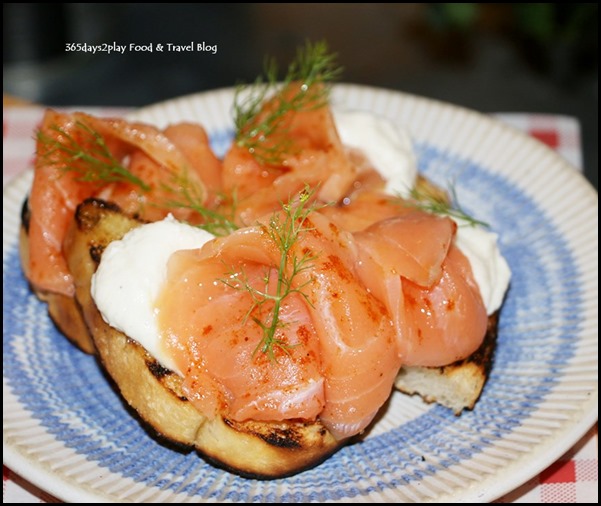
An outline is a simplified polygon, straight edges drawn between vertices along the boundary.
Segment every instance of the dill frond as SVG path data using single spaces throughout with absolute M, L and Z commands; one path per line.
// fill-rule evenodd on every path
M 83 122 L 79 121 L 75 123 L 76 130 L 71 134 L 56 125 L 50 125 L 50 130 L 59 134 L 56 138 L 41 131 L 37 132 L 38 154 L 47 164 L 57 167 L 60 171 L 76 173 L 76 181 L 105 184 L 114 183 L 127 183 L 135 185 L 145 192 L 151 191 L 151 186 L 128 170 L 112 154 L 101 135 Z M 170 173 L 167 183 L 161 183 L 161 187 L 164 191 L 174 195 L 174 199 L 152 204 L 162 208 L 189 209 L 201 216 L 205 220 L 199 227 L 215 235 L 226 235 L 239 228 L 234 224 L 235 208 L 235 196 L 232 197 L 231 213 L 224 214 L 203 206 L 205 196 L 202 189 L 190 179 L 184 167 L 181 173 Z
M 282 82 L 278 83 L 278 69 L 274 59 L 266 59 L 264 66 L 264 75 L 258 77 L 253 84 L 237 86 L 234 100 L 234 122 L 236 131 L 235 140 L 238 146 L 246 148 L 257 161 L 264 165 L 274 165 L 281 162 L 284 154 L 288 153 L 291 147 L 291 140 L 285 137 L 288 113 L 319 108 L 329 103 L 330 83 L 338 77 L 342 70 L 336 63 L 336 55 L 329 52 L 327 44 L 323 41 L 312 44 L 308 41 L 305 46 L 297 50 L 296 58 L 288 67 L 287 72 Z M 292 83 L 298 83 L 296 90 L 289 87 Z M 264 107 L 269 100 L 270 107 Z
M 161 207 L 177 209 L 188 209 L 194 212 L 203 218 L 204 222 L 196 226 L 216 236 L 226 236 L 239 228 L 235 223 L 236 198 L 233 194 L 229 212 L 225 214 L 213 209 L 208 208 L 203 205 L 204 197 L 203 191 L 184 173 L 181 175 L 173 175 L 171 184 L 162 183 L 161 186 L 164 190 L 176 196 L 172 199 L 168 200 L 161 204 Z
M 473 217 L 463 210 L 458 201 L 455 184 L 449 184 L 449 196 L 442 194 L 440 190 L 436 188 L 432 188 L 427 184 L 418 184 L 410 191 L 410 199 L 408 204 L 424 211 L 434 214 L 446 216 L 460 220 L 471 226 L 476 226 L 489 227 L 489 224 Z
M 136 185 L 144 192 L 150 191 L 150 186 L 126 169 L 111 153 L 101 135 L 83 122 L 78 121 L 74 124 L 77 129 L 77 139 L 56 125 L 51 125 L 49 129 L 59 134 L 57 139 L 41 131 L 37 132 L 38 148 L 38 155 L 48 163 L 57 166 L 62 172 L 73 172 L 78 175 L 77 180 L 83 182 L 106 183 L 115 183 L 124 182 Z
M 262 280 L 264 288 L 258 288 L 250 283 L 245 272 L 230 271 L 229 278 L 220 280 L 229 287 L 250 293 L 252 303 L 244 320 L 250 319 L 262 329 L 262 337 L 253 353 L 253 358 L 258 353 L 263 353 L 272 361 L 278 360 L 276 350 L 288 353 L 293 346 L 278 337 L 278 331 L 287 325 L 280 320 L 280 312 L 285 299 L 294 293 L 298 294 L 311 304 L 304 290 L 310 281 L 295 286 L 295 280 L 298 275 L 311 267 L 315 257 L 309 254 L 297 255 L 291 251 L 301 235 L 310 229 L 306 224 L 307 218 L 316 208 L 310 201 L 314 192 L 306 187 L 300 194 L 297 201 L 282 205 L 283 212 L 275 212 L 264 229 L 270 239 L 276 246 L 280 254 L 280 264 L 267 269 Z M 276 274 L 275 292 L 270 294 L 269 285 Z

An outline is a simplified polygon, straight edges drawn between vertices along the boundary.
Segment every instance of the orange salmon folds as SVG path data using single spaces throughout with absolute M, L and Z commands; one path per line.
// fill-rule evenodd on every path
M 282 119 L 289 149 L 270 162 L 258 160 L 245 144 L 234 142 L 222 161 L 213 154 L 203 127 L 185 122 L 161 131 L 152 126 L 80 114 L 47 113 L 42 124 L 30 203 L 31 210 L 29 279 L 36 288 L 73 296 L 73 283 L 62 254 L 62 244 L 76 206 L 87 197 L 97 196 L 116 202 L 125 211 L 149 221 L 160 220 L 168 213 L 193 224 L 206 223 L 207 216 L 198 209 L 227 213 L 239 229 L 212 240 L 199 249 L 175 252 L 167 264 L 168 275 L 156 304 L 163 349 L 173 357 L 184 377 L 184 392 L 197 409 L 208 417 L 225 416 L 237 421 L 320 420 L 336 438 L 343 439 L 364 431 L 389 397 L 399 368 L 405 365 L 442 366 L 466 357 L 482 344 L 488 318 L 468 261 L 454 243 L 456 224 L 451 219 L 421 212 L 382 192 L 385 183 L 360 153 L 343 147 L 328 105 L 304 110 L 287 112 Z M 130 179 L 83 181 L 67 151 L 56 148 L 73 139 L 86 151 L 96 149 L 93 138 L 81 131 L 81 123 L 101 137 L 114 160 L 128 172 Z M 283 223 L 284 210 L 293 214 L 300 231 L 284 254 L 270 225 Z M 300 204 L 311 206 L 301 219 L 293 211 Z M 270 101 L 261 114 L 267 114 L 278 102 Z M 307 262 L 296 272 L 293 265 L 301 258 Z M 296 82 L 284 94 L 299 91 Z M 266 147 L 272 147 L 283 139 L 275 138 Z M 271 334 L 265 330 L 278 318 Z M 288 296 L 279 297 L 283 286 Z
M 262 329 L 251 320 L 262 316 L 256 311 L 248 314 L 252 301 L 250 292 L 226 285 L 228 278 L 234 285 L 231 268 L 244 272 L 244 281 L 262 290 L 267 266 L 241 258 L 235 266 L 227 267 L 220 258 L 202 250 L 177 252 L 170 260 L 168 278 L 157 305 L 159 309 L 159 325 L 163 329 L 165 349 L 175 358 L 180 370 L 187 371 L 185 382 L 186 394 L 199 410 L 209 416 L 224 415 L 238 421 L 251 420 L 280 420 L 300 418 L 314 420 L 322 410 L 325 402 L 319 350 L 312 319 L 300 295 L 287 297 L 280 317 L 282 324 L 277 336 L 286 347 L 275 349 L 275 361 L 257 350 L 262 338 Z M 206 388 L 213 394 L 206 395 Z
M 210 149 L 207 136 L 201 127 L 184 124 L 169 127 L 165 134 L 154 127 L 118 119 L 101 119 L 83 113 L 65 114 L 49 110 L 45 115 L 38 134 L 34 177 L 29 199 L 31 218 L 29 233 L 30 249 L 28 279 L 37 290 L 74 296 L 74 285 L 62 251 L 63 241 L 77 205 L 87 198 L 96 197 L 115 202 L 127 212 L 149 221 L 162 220 L 170 211 L 178 218 L 196 223 L 203 222 L 203 218 L 190 207 L 191 201 L 184 198 L 181 191 L 188 190 L 195 199 L 193 203 L 199 206 L 215 205 L 216 195 L 221 189 L 219 162 Z

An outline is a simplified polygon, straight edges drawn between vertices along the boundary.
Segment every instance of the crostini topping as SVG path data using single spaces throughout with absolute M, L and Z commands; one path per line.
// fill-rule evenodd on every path
M 250 292 L 252 303 L 245 318 L 249 318 L 261 328 L 263 336 L 256 348 L 253 356 L 258 352 L 265 354 L 272 360 L 276 360 L 275 347 L 285 351 L 291 346 L 279 337 L 277 331 L 284 325 L 279 316 L 282 306 L 291 294 L 298 294 L 309 304 L 308 296 L 303 290 L 309 284 L 310 280 L 300 284 L 296 282 L 297 275 L 312 268 L 313 257 L 307 253 L 299 255 L 293 249 L 301 235 L 307 231 L 307 217 L 317 208 L 311 202 L 314 192 L 309 188 L 305 188 L 294 201 L 283 204 L 281 212 L 274 213 L 269 219 L 267 223 L 261 224 L 261 229 L 277 249 L 279 260 L 275 269 L 267 267 L 262 280 L 264 286 L 257 287 L 250 283 L 244 268 L 240 270 L 231 268 L 228 277 L 220 279 L 224 284 L 237 290 L 244 290 Z
M 105 321 L 142 345 L 163 367 L 182 374 L 174 360 L 162 349 L 155 302 L 161 288 L 167 276 L 167 262 L 173 253 L 179 250 L 199 248 L 215 236 L 203 230 L 181 223 L 170 215 L 163 220 L 143 225 L 130 231 L 120 240 L 111 242 L 103 252 L 100 264 L 92 278 L 91 293 L 94 301 Z
M 237 88 L 234 103 L 235 140 L 237 145 L 246 149 L 262 165 L 275 165 L 283 162 L 283 155 L 288 155 L 298 149 L 293 143 L 293 139 L 286 134 L 289 127 L 290 113 L 320 108 L 328 104 L 330 89 L 329 83 L 336 79 L 341 73 L 341 69 L 336 63 L 336 55 L 329 52 L 326 42 L 311 43 L 307 42 L 304 47 L 299 49 L 295 60 L 290 64 L 282 81 L 278 80 L 278 70 L 275 60 L 266 60 L 264 75 L 259 76 L 252 85 L 242 85 Z
M 469 216 L 458 204 L 454 186 L 448 194 L 420 181 L 409 136 L 390 122 L 366 112 L 333 112 L 329 105 L 329 83 L 339 72 L 325 44 L 305 45 L 280 84 L 273 62 L 251 87 L 238 89 L 234 98 L 234 140 L 222 161 L 213 155 L 206 132 L 198 125 L 182 123 L 160 130 L 153 126 L 85 115 L 48 114 L 38 137 L 39 148 L 32 202 L 31 244 L 42 240 L 44 254 L 56 260 L 55 279 L 46 279 L 40 253 L 31 280 L 36 287 L 73 295 L 73 280 L 61 261 L 63 241 L 75 206 L 90 195 L 115 202 L 127 213 L 152 223 L 140 226 L 107 247 L 92 281 L 92 296 L 105 321 L 139 343 L 166 368 L 181 374 L 184 396 L 205 416 L 223 416 L 235 421 L 320 420 L 336 439 L 347 438 L 364 430 L 388 398 L 398 371 L 402 365 L 443 366 L 467 357 L 478 349 L 486 333 L 488 318 L 501 304 L 511 276 L 494 234 L 483 230 L 484 223 Z M 55 204 L 46 219 L 40 210 L 49 199 Z

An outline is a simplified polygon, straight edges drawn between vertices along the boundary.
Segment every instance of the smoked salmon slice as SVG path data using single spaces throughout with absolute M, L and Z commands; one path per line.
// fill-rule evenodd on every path
M 62 252 L 63 241 L 77 205 L 87 198 L 95 196 L 115 202 L 127 212 L 149 221 L 161 219 L 171 212 L 180 219 L 199 222 L 203 220 L 193 206 L 203 206 L 219 192 L 221 185 L 219 178 L 219 162 L 209 149 L 207 136 L 202 128 L 188 125 L 171 126 L 167 132 L 170 138 L 152 126 L 115 119 L 97 118 L 83 113 L 65 114 L 48 110 L 43 119 L 37 140 L 34 176 L 29 202 L 31 216 L 29 232 L 30 252 L 27 276 L 37 290 L 59 293 L 71 297 L 74 293 L 73 281 Z M 116 182 L 112 174 L 90 175 L 90 158 L 107 166 L 124 163 L 124 169 L 135 178 Z M 190 201 L 183 192 L 193 196 L 194 202 Z M 191 137 L 196 140 L 193 147 Z
M 405 315 L 404 337 L 400 342 L 400 349 L 405 365 L 428 366 L 443 366 L 465 358 L 477 350 L 481 343 L 486 332 L 488 317 L 478 286 L 475 280 L 468 260 L 456 246 L 452 245 L 442 265 L 442 275 L 435 285 L 427 289 L 409 281 L 403 280 L 404 309 Z
M 419 211 L 414 211 L 406 215 L 382 220 L 362 231 L 354 234 L 359 252 L 359 273 L 366 287 L 385 303 L 396 329 L 398 349 L 404 365 L 437 366 L 447 365 L 468 356 L 479 347 L 485 334 L 488 317 L 468 260 L 453 243 L 457 225 L 450 218 L 437 216 Z
M 261 144 L 259 138 L 257 147 L 243 146 L 235 139 L 223 162 L 223 188 L 226 193 L 235 193 L 237 201 L 238 223 L 242 226 L 249 226 L 266 213 L 276 211 L 306 185 L 317 189 L 317 198 L 324 202 L 339 202 L 351 191 L 358 178 L 358 169 L 340 140 L 330 108 L 325 105 L 314 107 L 309 102 L 303 110 L 291 110 L 282 114 L 278 121 L 278 130 Z M 277 97 L 266 103 L 253 124 L 260 124 L 283 100 L 299 93 L 300 83 L 293 83 Z M 260 149 L 265 153 L 266 160 L 260 163 L 255 156 Z
M 302 273 L 300 282 L 307 282 L 307 295 L 310 302 L 310 310 L 319 339 L 323 372 L 325 379 L 325 391 L 326 405 L 319 418 L 336 438 L 348 437 L 364 430 L 389 397 L 394 380 L 402 363 L 397 352 L 395 331 L 385 306 L 361 284 L 354 267 L 357 260 L 356 246 L 352 235 L 339 229 L 324 216 L 315 213 L 310 216 L 309 231 L 299 240 L 298 249 L 315 257 L 312 270 Z
M 179 149 L 184 156 L 191 167 L 191 171 L 195 173 L 202 182 L 207 194 L 206 201 L 217 200 L 223 191 L 222 172 L 222 163 L 216 156 L 211 149 L 208 136 L 204 128 L 197 124 L 187 122 L 170 125 L 163 131 L 164 135 Z M 213 207 L 215 204 L 209 204 L 208 207 Z
M 254 286 L 258 290 L 274 293 L 273 281 L 278 277 L 272 272 L 268 277 L 272 280 L 266 287 L 265 279 L 272 268 L 270 264 L 274 251 L 257 226 L 208 243 L 200 250 L 176 252 L 169 261 L 167 282 L 157 302 L 159 325 L 162 330 L 165 349 L 174 356 L 179 369 L 186 372 L 184 383 L 187 396 L 201 412 L 208 416 L 222 415 L 237 421 L 260 420 L 315 419 L 322 410 L 324 403 L 324 379 L 321 373 L 319 344 L 315 337 L 313 322 L 301 294 L 292 294 L 286 298 L 280 312 L 280 325 L 275 337 L 282 344 L 275 347 L 273 357 L 260 351 L 263 329 L 252 320 L 264 319 L 272 306 L 254 307 L 252 293 L 244 286 Z
M 326 216 L 340 228 L 352 233 L 361 231 L 376 223 L 385 219 L 403 215 L 412 211 L 409 207 L 401 205 L 398 198 L 379 191 L 370 190 L 368 191 L 363 190 L 355 193 L 338 205 L 327 206 L 319 211 Z
M 402 276 L 423 287 L 428 287 L 441 277 L 442 265 L 454 237 L 457 226 L 454 221 L 447 217 L 441 217 L 419 211 L 415 211 L 406 215 L 394 217 L 379 221 L 366 229 L 354 234 L 360 249 L 366 259 L 363 264 L 364 269 L 374 262 L 384 269 L 385 273 Z M 369 272 L 365 272 L 364 279 L 368 286 L 375 278 Z
M 269 270 L 279 263 L 278 251 L 260 225 L 237 231 L 229 236 L 211 241 L 199 250 L 176 252 L 169 261 L 169 275 L 157 304 L 160 324 L 167 350 L 176 355 L 179 369 L 185 372 L 188 395 L 204 413 L 210 416 L 218 413 L 236 420 L 261 419 L 319 418 L 336 438 L 345 438 L 364 430 L 388 398 L 401 363 L 397 349 L 395 331 L 384 304 L 364 289 L 354 270 L 356 251 L 353 236 L 340 230 L 324 216 L 314 213 L 307 219 L 307 230 L 294 246 L 294 253 L 312 258 L 310 269 L 303 270 L 294 280 L 295 286 L 304 291 L 286 299 L 280 337 L 289 347 L 279 353 L 275 362 L 256 351 L 261 339 L 261 328 L 252 321 L 256 314 L 251 293 L 231 286 L 241 281 L 259 287 Z
M 79 127 L 75 116 L 49 111 L 45 115 L 39 131 L 33 183 L 29 198 L 31 216 L 29 228 L 29 255 L 28 276 L 31 283 L 38 290 L 54 292 L 72 297 L 75 291 L 72 277 L 62 252 L 62 246 L 67 228 L 72 219 L 76 206 L 85 199 L 95 194 L 102 187 L 98 183 L 80 181 L 78 172 L 68 170 L 63 154 L 55 148 L 54 142 L 66 142 L 68 137 L 85 146 L 88 141 Z

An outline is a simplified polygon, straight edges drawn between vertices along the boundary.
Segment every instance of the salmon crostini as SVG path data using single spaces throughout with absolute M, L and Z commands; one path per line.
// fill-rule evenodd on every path
M 403 385 L 403 371 L 462 367 L 486 347 L 485 357 L 470 380 L 475 386 L 460 403 L 444 402 L 457 412 L 473 406 L 483 386 L 493 350 L 497 307 L 487 307 L 470 252 L 457 244 L 462 225 L 455 217 L 424 211 L 416 192 L 390 193 L 385 173 L 359 148 L 345 144 L 329 103 L 323 47 L 308 47 L 304 55 L 313 66 L 292 66 L 284 86 L 274 86 L 272 96 L 263 91 L 253 100 L 238 97 L 235 139 L 222 161 L 214 154 L 203 126 L 186 122 L 161 129 L 140 123 L 48 111 L 39 132 L 35 172 L 21 239 L 24 272 L 37 294 L 49 303 L 50 314 L 65 334 L 85 351 L 96 353 L 126 400 L 154 430 L 165 438 L 196 449 L 214 462 L 245 476 L 272 478 L 293 474 L 317 463 L 369 427 L 396 387 L 434 401 L 437 395 Z M 444 202 L 444 193 L 416 175 L 414 161 L 408 160 L 409 180 Z M 403 142 L 383 146 L 402 158 Z

